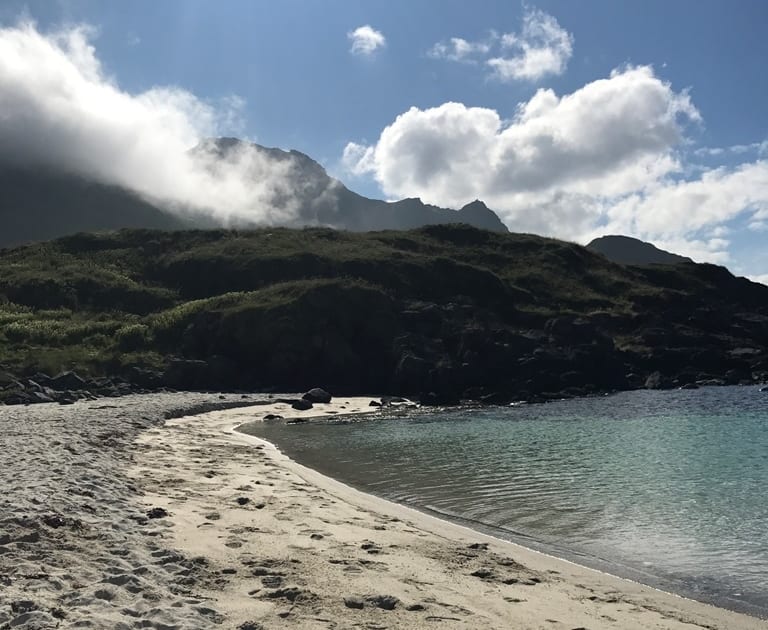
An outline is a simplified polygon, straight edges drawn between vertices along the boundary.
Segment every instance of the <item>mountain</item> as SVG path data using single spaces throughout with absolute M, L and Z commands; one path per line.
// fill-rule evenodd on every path
M 337 394 L 374 392 L 421 396 L 426 402 L 455 401 L 460 397 L 486 401 L 541 400 L 638 387 L 694 387 L 699 383 L 756 383 L 768 378 L 768 287 L 735 277 L 723 267 L 707 264 L 623 266 L 578 245 L 532 235 L 493 232 L 464 225 L 427 225 L 415 230 L 355 233 L 327 228 L 175 231 L 127 230 L 105 234 L 81 234 L 0 252 L 0 399 L 22 402 L 50 395 L 39 388 L 49 375 L 68 368 L 91 380 L 87 391 L 106 393 L 125 390 L 127 379 L 136 387 L 259 389 L 297 391 L 320 385 Z
M 159 203 L 146 200 L 134 192 L 58 171 L 0 164 L 0 247 L 54 238 L 79 232 L 137 228 L 174 230 L 195 227 L 217 227 L 215 220 L 203 218 L 181 218 Z M 508 231 L 496 214 L 478 200 L 457 211 L 424 204 L 418 199 L 407 199 L 391 203 L 358 195 L 328 175 L 322 166 L 303 153 L 263 147 L 231 138 L 220 138 L 203 143 L 191 151 L 225 160 L 231 152 L 244 148 L 255 151 L 276 162 L 290 162 L 289 177 L 290 201 L 298 202 L 298 215 L 291 226 L 325 226 L 353 231 L 405 229 L 440 223 L 466 223 L 484 229 L 503 232 Z M 255 222 L 239 221 L 230 227 L 259 227 Z M 272 202 L 278 205 L 289 201 L 278 197 Z
M 586 247 L 590 250 L 601 254 L 613 262 L 626 265 L 676 264 L 694 262 L 690 259 L 658 248 L 650 243 L 630 237 L 618 235 L 608 235 L 592 240 Z
M 46 240 L 81 231 L 101 231 L 125 228 L 148 228 L 172 230 L 193 227 L 189 223 L 143 200 L 136 195 L 123 189 L 94 182 L 72 175 L 46 170 L 4 166 L 0 168 L 0 248 L 26 242 Z
M 295 150 L 287 151 L 245 142 L 236 138 L 218 138 L 201 143 L 194 151 L 224 159 L 234 152 L 245 149 L 253 150 L 275 162 L 290 162 L 292 166 L 288 174 L 292 181 L 293 201 L 298 200 L 299 214 L 297 225 L 324 226 L 352 231 L 399 230 L 411 229 L 426 225 L 464 223 L 483 229 L 504 232 L 509 231 L 495 213 L 479 200 L 475 200 L 457 211 L 426 204 L 416 197 L 390 202 L 368 198 L 351 191 L 338 180 L 329 176 L 323 167 L 307 155 Z

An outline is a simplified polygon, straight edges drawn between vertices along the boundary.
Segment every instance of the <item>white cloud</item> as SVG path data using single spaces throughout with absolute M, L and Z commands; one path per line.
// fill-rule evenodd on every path
M 472 42 L 459 37 L 453 37 L 446 41 L 436 43 L 428 52 L 429 57 L 451 61 L 476 63 L 480 58 L 489 69 L 492 77 L 503 82 L 518 80 L 536 81 L 548 75 L 559 75 L 564 72 L 573 52 L 574 37 L 560 26 L 556 18 L 540 10 L 525 7 L 521 31 L 517 33 L 505 33 L 501 35 L 493 31 L 486 40 Z
M 537 80 L 549 74 L 559 75 L 564 72 L 573 51 L 573 36 L 560 26 L 554 17 L 539 10 L 526 8 L 523 20 L 523 27 L 520 34 L 508 33 L 502 36 L 502 47 L 510 53 L 490 59 L 486 62 L 493 70 L 495 76 L 502 81 L 517 80 Z
M 759 156 L 768 155 L 768 140 L 746 144 L 738 144 L 726 147 L 702 147 L 695 150 L 694 155 L 705 157 L 718 157 L 729 154 L 734 155 L 741 155 L 753 152 Z
M 373 167 L 372 161 L 374 154 L 374 148 L 351 142 L 345 146 L 342 157 L 342 166 L 346 172 L 356 176 L 361 176 L 371 171 Z
M 458 207 L 478 197 L 495 209 L 510 228 L 584 241 L 604 233 L 622 233 L 646 239 L 699 260 L 728 261 L 727 222 L 745 212 L 756 222 L 768 217 L 768 162 L 760 160 L 730 168 L 706 169 L 693 175 L 682 157 L 686 125 L 702 119 L 686 91 L 677 91 L 656 76 L 651 67 L 625 67 L 562 97 L 547 89 L 540 89 L 529 101 L 519 104 L 513 117 L 507 121 L 495 110 L 450 102 L 430 109 L 410 108 L 383 130 L 377 142 L 369 146 L 351 143 L 345 152 L 345 162 L 351 171 L 371 173 L 389 197 L 420 197 L 429 203 Z
M 452 37 L 446 42 L 438 42 L 427 52 L 428 56 L 437 59 L 443 59 L 451 61 L 462 62 L 476 63 L 477 59 L 474 57 L 486 55 L 491 51 L 491 44 L 489 41 L 485 42 L 471 42 L 459 37 Z
M 386 39 L 384 35 L 369 25 L 365 25 L 357 28 L 347 34 L 348 38 L 351 42 L 350 53 L 362 56 L 369 56 L 386 45 Z
M 292 190 L 292 159 L 276 162 L 247 146 L 234 151 L 223 160 L 208 151 L 189 152 L 202 140 L 240 127 L 244 103 L 236 97 L 228 97 L 213 105 L 176 86 L 155 87 L 139 94 L 126 93 L 104 70 L 91 43 L 92 30 L 82 25 L 52 33 L 42 33 L 30 22 L 13 27 L 0 29 L 0 161 L 57 167 L 110 184 L 122 185 L 184 212 L 208 213 L 222 222 L 289 222 L 296 217 L 297 209 Z
M 755 275 L 747 276 L 748 278 L 754 282 L 761 283 L 765 285 L 768 285 L 768 274 L 762 274 L 760 275 Z

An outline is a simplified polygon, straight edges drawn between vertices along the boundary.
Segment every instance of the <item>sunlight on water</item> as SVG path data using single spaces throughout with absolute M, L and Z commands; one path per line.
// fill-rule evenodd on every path
M 390 499 L 500 529 L 500 535 L 523 535 L 541 543 L 586 556 L 593 564 L 701 598 L 736 607 L 768 609 L 768 395 L 756 388 L 713 388 L 694 391 L 665 392 L 637 391 L 606 397 L 509 408 L 477 409 L 346 424 L 256 425 L 249 431 L 273 442 L 294 459 L 365 490 Z

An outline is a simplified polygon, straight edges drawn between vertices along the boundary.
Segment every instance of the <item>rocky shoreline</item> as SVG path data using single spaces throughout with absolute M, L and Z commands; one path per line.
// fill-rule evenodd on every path
M 468 385 L 445 373 L 445 365 L 430 366 L 426 361 L 411 354 L 404 355 L 397 368 L 398 378 L 413 385 L 405 385 L 392 398 L 405 397 L 425 406 L 447 406 L 465 404 L 503 405 L 520 402 L 536 403 L 637 389 L 695 389 L 705 386 L 768 384 L 768 370 L 763 369 L 765 361 L 750 363 L 739 357 L 731 362 L 724 362 L 720 370 L 699 370 L 689 367 L 681 371 L 630 371 L 620 377 L 622 370 L 632 370 L 632 366 L 616 364 L 599 351 L 599 343 L 562 350 L 539 347 L 528 356 L 517 361 L 509 371 L 501 370 L 509 379 L 527 369 L 525 385 L 515 387 L 501 383 L 498 375 L 490 385 Z M 79 401 L 93 401 L 103 398 L 117 398 L 138 394 L 226 391 L 245 400 L 250 397 L 240 389 L 233 391 L 218 379 L 212 379 L 210 383 L 222 385 L 216 389 L 204 387 L 206 379 L 198 376 L 211 368 L 206 361 L 177 359 L 172 362 L 173 378 L 168 378 L 167 373 L 145 369 L 137 370 L 141 378 L 130 380 L 122 376 L 86 378 L 73 371 L 65 371 L 53 377 L 39 372 L 27 377 L 18 377 L 0 371 L 0 405 L 28 405 L 46 403 L 69 405 Z M 186 372 L 197 373 L 197 378 L 178 378 Z M 435 387 L 424 389 L 413 386 L 424 382 Z M 573 364 L 573 354 L 578 354 L 578 365 Z M 261 393 L 267 394 L 275 390 L 271 388 Z M 590 366 L 578 371 L 579 366 Z

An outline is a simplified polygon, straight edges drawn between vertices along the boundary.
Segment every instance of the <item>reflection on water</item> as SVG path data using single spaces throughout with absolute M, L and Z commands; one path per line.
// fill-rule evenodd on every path
M 671 392 L 633 391 L 612 396 L 519 407 L 468 410 L 343 424 L 252 425 L 248 431 L 273 442 L 297 461 L 385 498 L 499 529 L 496 534 L 526 536 L 545 545 L 587 555 L 587 562 L 729 606 L 755 612 L 768 612 L 768 395 L 755 388 L 728 388 Z

